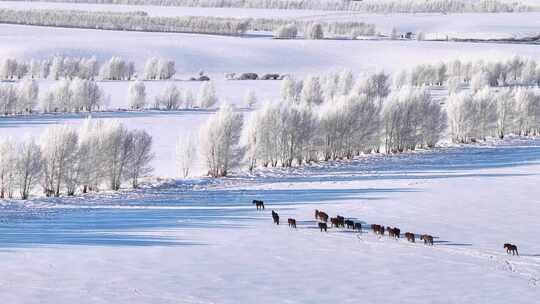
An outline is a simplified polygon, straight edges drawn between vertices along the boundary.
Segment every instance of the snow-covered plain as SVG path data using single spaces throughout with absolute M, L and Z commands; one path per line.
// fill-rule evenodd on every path
M 323 164 L 301 169 L 262 171 L 250 176 L 242 175 L 215 182 L 208 180 L 168 184 L 125 193 L 89 195 L 84 197 L 32 200 L 23 204 L 3 202 L 1 207 L 0 238 L 0 302 L 7 303 L 324 303 L 331 302 L 352 303 L 536 303 L 540 289 L 540 246 L 536 240 L 539 212 L 540 141 L 514 139 L 503 143 L 463 148 L 447 148 L 392 157 L 373 157 L 347 162 Z M 341 214 L 366 224 L 376 223 L 400 227 L 402 232 L 429 233 L 436 237 L 433 247 L 376 237 L 370 232 L 357 233 L 335 228 L 323 234 L 316 229 L 313 214 L 315 208 L 327 211 L 330 215 Z M 506 241 L 519 245 L 520 257 L 507 256 L 502 246 Z M 276 210 L 285 223 L 278 227 L 271 224 L 270 209 Z M 264 199 L 267 205 L 266 212 L 255 211 L 251 199 Z M 285 225 L 288 217 L 297 218 L 298 230 L 291 230 Z

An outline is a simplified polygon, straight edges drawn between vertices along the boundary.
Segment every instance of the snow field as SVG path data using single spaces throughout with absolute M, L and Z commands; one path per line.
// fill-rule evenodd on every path
M 387 301 L 405 303 L 475 303 L 486 301 L 493 303 L 533 303 L 537 297 L 540 272 L 539 247 L 534 237 L 534 224 L 539 215 L 536 201 L 539 163 L 538 141 L 514 140 L 497 145 L 445 149 L 363 161 L 339 162 L 288 171 L 257 172 L 262 176 L 240 176 L 217 183 L 198 182 L 196 188 L 182 184 L 107 195 L 92 194 L 85 198 L 41 199 L 30 202 L 21 213 L 34 212 L 34 216 L 23 222 L 9 216 L 0 224 L 5 251 L 0 251 L 0 262 L 6 271 L 0 279 L 0 285 L 11 292 L 0 294 L 0 300 L 9 301 L 24 300 L 26 304 L 41 301 L 95 303 L 157 302 L 162 303 L 224 303 L 281 301 L 295 303 L 337 301 L 346 303 Z M 359 234 L 336 228 L 324 234 L 314 227 L 313 209 L 325 210 L 331 217 L 340 214 L 367 223 L 380 223 L 419 233 L 430 233 L 437 237 L 434 247 L 377 237 L 370 232 Z M 270 209 L 276 210 L 284 222 L 289 216 L 298 219 L 298 229 L 293 230 L 284 225 L 276 226 L 271 223 Z M 519 245 L 521 257 L 507 256 L 501 244 L 510 241 Z M 250 200 L 255 198 L 264 199 L 267 211 L 256 211 Z M 48 225 L 56 237 L 35 235 L 42 225 Z M 172 208 L 160 211 L 160 207 Z

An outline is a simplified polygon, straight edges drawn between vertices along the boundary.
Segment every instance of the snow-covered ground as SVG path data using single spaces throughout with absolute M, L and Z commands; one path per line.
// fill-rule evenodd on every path
M 143 11 L 152 16 L 201 16 L 251 18 L 280 18 L 300 20 L 325 21 L 355 21 L 375 24 L 378 31 L 387 34 L 394 28 L 400 32 L 415 32 L 422 31 L 428 34 L 426 38 L 431 39 L 437 38 L 442 39 L 447 35 L 451 38 L 473 38 L 477 39 L 496 38 L 516 38 L 540 34 L 540 12 L 522 13 L 471 13 L 449 14 L 427 13 L 403 14 L 370 14 L 355 12 L 335 11 L 299 10 L 221 8 L 173 7 L 126 5 L 84 4 L 35 2 L 0 1 L 0 8 L 19 9 L 62 9 L 94 11 L 128 12 Z
M 224 79 L 223 74 L 233 72 L 282 73 L 297 75 L 349 68 L 356 72 L 371 71 L 383 69 L 389 71 L 411 67 L 421 63 L 433 63 L 459 58 L 465 60 L 491 60 L 509 57 L 516 54 L 526 57 L 536 58 L 540 56 L 535 45 L 434 42 L 402 41 L 360 41 L 342 40 L 338 41 L 304 40 L 275 40 L 264 37 L 229 37 L 188 34 L 106 31 L 9 25 L 0 25 L 0 56 L 10 56 L 24 59 L 49 57 L 58 53 L 74 56 L 96 56 L 103 61 L 114 55 L 122 56 L 130 60 L 134 60 L 140 71 L 145 60 L 152 56 L 159 56 L 176 60 L 177 71 L 182 76 L 193 75 L 202 70 L 212 75 L 214 79 Z
M 215 182 L 204 180 L 151 187 L 134 192 L 55 199 L 37 199 L 23 204 L 2 202 L 0 228 L 0 302 L 5 303 L 326 303 L 536 303 L 540 289 L 540 246 L 537 241 L 539 202 L 540 141 L 515 139 L 498 144 L 461 148 L 449 148 L 390 157 L 379 156 L 347 162 L 324 164 L 300 169 L 263 171 L 251 176 L 244 175 Z M 376 223 L 400 227 L 402 232 L 429 233 L 436 237 L 434 247 L 377 237 L 366 230 L 360 233 L 334 228 L 323 234 L 316 229 L 312 211 L 317 208 L 333 215 L 340 214 L 366 224 Z M 502 246 L 506 241 L 519 245 L 520 257 L 507 256 Z M 251 199 L 264 199 L 267 205 L 267 211 L 255 211 Z M 271 222 L 270 209 L 276 210 L 285 224 L 274 226 Z M 299 229 L 291 230 L 285 225 L 288 217 L 297 218 Z

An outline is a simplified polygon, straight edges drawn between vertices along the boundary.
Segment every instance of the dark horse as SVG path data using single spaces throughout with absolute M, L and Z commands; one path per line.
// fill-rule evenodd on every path
M 296 225 L 296 220 L 292 218 L 290 218 L 289 217 L 288 222 L 289 227 L 293 228 L 297 228 Z
M 318 226 L 321 232 L 324 230 L 326 233 L 327 229 L 327 224 L 325 223 L 320 222 L 319 221 Z
M 279 225 L 279 216 L 277 212 L 276 214 L 276 212 L 272 210 L 272 214 L 273 222 L 277 225 Z
M 253 199 L 252 204 L 256 205 L 256 209 L 259 210 L 259 209 L 263 210 L 265 209 L 264 202 L 260 200 L 254 200 Z
M 511 254 L 520 256 L 519 255 L 518 251 L 517 246 L 509 243 L 505 243 L 503 247 L 504 248 L 507 250 L 507 254 L 513 253 Z

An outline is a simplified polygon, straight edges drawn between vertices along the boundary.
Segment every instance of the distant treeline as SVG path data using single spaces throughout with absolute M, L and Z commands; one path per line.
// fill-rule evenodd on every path
M 200 16 L 194 17 L 190 16 L 176 17 L 152 17 L 143 12 L 117 13 L 94 11 L 70 10 L 22 10 L 0 9 L 0 23 L 30 25 L 77 28 L 131 31 L 164 32 L 191 33 L 226 35 L 241 35 L 250 30 L 257 31 L 273 31 L 285 25 L 293 24 L 302 31 L 310 27 L 313 22 L 309 21 L 297 21 L 289 19 L 277 19 L 229 18 Z M 375 25 L 361 22 L 322 22 L 322 26 L 326 36 L 340 36 L 353 34 L 375 34 Z
M 512 2 L 500 0 L 432 0 L 428 1 L 424 0 L 366 0 L 360 1 L 346 0 L 233 0 L 30 0 L 28 1 L 47 2 L 81 3 L 104 4 L 145 5 L 168 6 L 199 7 L 240 8 L 281 9 L 331 10 L 367 12 L 378 13 L 406 13 L 429 12 L 461 13 L 466 12 L 515 12 L 538 11 L 540 6 L 533 6 L 518 0 Z

